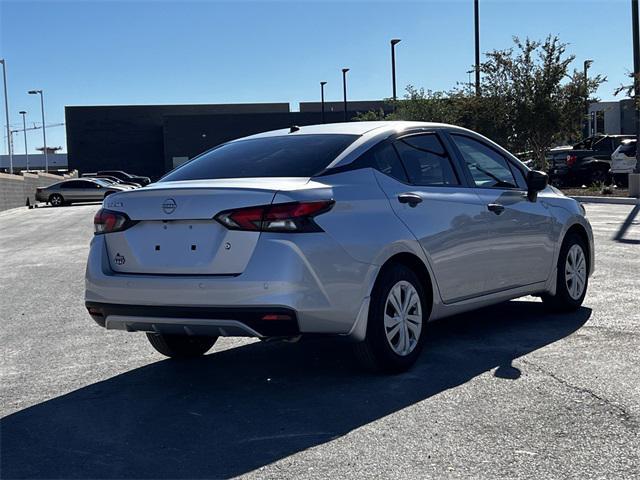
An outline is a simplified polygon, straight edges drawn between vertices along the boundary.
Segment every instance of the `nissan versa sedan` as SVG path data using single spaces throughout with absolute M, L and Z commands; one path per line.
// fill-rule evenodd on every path
M 293 339 L 310 334 L 349 338 L 361 363 L 372 369 L 393 372 L 405 370 L 415 362 L 425 342 L 426 322 L 526 295 L 538 295 L 550 310 L 573 311 L 583 303 L 594 264 L 593 234 L 581 205 L 547 184 L 546 174 L 528 169 L 506 150 L 475 132 L 444 124 L 407 122 L 358 122 L 288 128 L 227 142 L 191 160 L 145 188 L 110 195 L 95 216 L 95 228 L 86 271 L 86 308 L 95 321 L 105 328 L 145 332 L 154 349 L 170 357 L 191 357 L 205 354 L 221 335 Z
M 132 187 L 118 185 L 101 179 L 94 178 L 90 179 L 71 179 L 56 183 L 47 187 L 37 187 L 35 196 L 37 201 L 45 202 L 56 207 L 65 205 L 69 205 L 76 202 L 101 201 L 113 193 L 130 190 Z

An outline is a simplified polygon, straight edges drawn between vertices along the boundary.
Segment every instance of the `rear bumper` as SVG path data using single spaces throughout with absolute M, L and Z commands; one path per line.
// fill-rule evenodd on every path
M 111 269 L 103 234 L 92 239 L 85 277 L 85 300 L 88 304 L 108 305 L 103 327 L 127 330 L 148 330 L 137 325 L 142 323 L 159 328 L 160 323 L 193 326 L 221 326 L 220 321 L 229 326 L 228 321 L 238 322 L 242 335 L 269 336 L 295 335 L 299 333 L 350 334 L 380 267 L 356 261 L 325 233 L 304 235 L 262 234 L 246 270 L 238 275 L 163 275 L 125 274 L 116 272 Z M 280 309 L 289 312 L 295 320 L 296 330 L 288 326 L 282 330 L 251 324 L 242 315 L 247 312 L 274 312 Z M 246 327 L 253 329 L 256 333 L 247 332 Z
M 108 329 L 131 331 L 142 331 L 171 334 L 230 336 L 270 337 L 295 336 L 300 333 L 295 311 L 283 307 L 265 308 L 228 308 L 130 305 L 93 302 L 86 302 L 85 304 L 91 316 L 99 325 Z

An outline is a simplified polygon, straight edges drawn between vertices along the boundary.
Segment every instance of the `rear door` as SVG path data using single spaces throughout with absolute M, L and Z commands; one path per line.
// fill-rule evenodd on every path
M 83 180 L 70 180 L 72 181 L 63 182 L 60 186 L 60 190 L 62 195 L 66 201 L 77 201 L 83 199 L 83 193 L 84 183 L 88 183 Z
M 411 134 L 377 147 L 371 154 L 376 165 L 378 182 L 386 194 L 394 211 L 419 241 L 429 259 L 443 301 L 449 303 L 480 295 L 485 291 L 485 278 L 488 265 L 483 264 L 488 255 L 478 254 L 487 249 L 487 226 L 483 218 L 484 210 L 479 198 L 471 189 L 466 187 L 459 171 L 445 148 L 443 140 L 436 131 L 417 134 Z
M 487 291 L 493 292 L 546 281 L 551 271 L 555 245 L 552 235 L 553 217 L 540 199 L 533 202 L 528 200 L 524 173 L 515 164 L 499 151 L 479 138 L 453 132 L 450 136 L 465 166 L 465 172 L 475 186 L 475 193 L 480 197 L 489 231 L 490 255 L 486 272 Z

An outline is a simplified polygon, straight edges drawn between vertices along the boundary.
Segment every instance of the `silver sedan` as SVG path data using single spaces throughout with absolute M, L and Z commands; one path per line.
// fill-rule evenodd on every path
M 547 184 L 547 174 L 531 170 L 507 151 L 478 133 L 450 125 L 412 122 L 355 122 L 340 124 L 294 127 L 227 142 L 180 166 L 152 185 L 110 196 L 94 219 L 95 229 L 86 272 L 85 306 L 95 321 L 105 328 L 147 332 L 151 345 L 162 354 L 172 357 L 198 356 L 209 350 L 220 336 L 297 337 L 303 335 L 342 336 L 354 341 L 357 356 L 367 368 L 396 372 L 411 367 L 424 344 L 429 321 L 527 295 L 538 295 L 549 309 L 567 312 L 581 307 L 594 266 L 593 236 L 582 205 Z
M 53 206 L 57 206 L 68 205 L 75 202 L 97 201 L 101 201 L 110 194 L 129 190 L 129 188 L 98 179 L 70 179 L 45 187 L 38 187 L 36 191 L 36 201 L 46 202 Z

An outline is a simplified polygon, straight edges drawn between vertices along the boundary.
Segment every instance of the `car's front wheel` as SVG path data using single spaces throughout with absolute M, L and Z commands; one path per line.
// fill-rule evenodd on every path
M 578 235 L 570 233 L 565 239 L 562 245 L 558 260 L 557 269 L 557 274 L 556 291 L 555 295 L 546 294 L 541 297 L 546 307 L 553 311 L 559 311 L 564 312 L 576 310 L 581 306 L 586 295 L 588 284 L 588 273 L 589 269 L 588 250 L 584 240 Z
M 183 335 L 173 335 L 154 333 L 147 333 L 147 337 L 152 346 L 160 353 L 168 357 L 175 358 L 187 358 L 200 356 L 205 354 L 215 343 L 218 337 L 191 336 Z
M 430 304 L 424 287 L 415 273 L 405 265 L 395 263 L 384 269 L 372 292 L 365 340 L 353 346 L 360 364 L 371 371 L 404 372 L 416 362 L 424 343 L 426 322 L 430 312 Z

